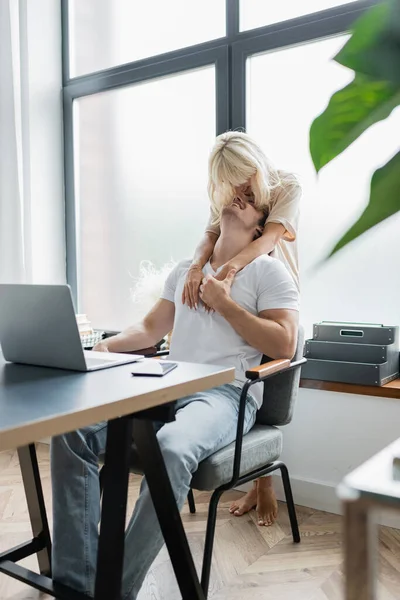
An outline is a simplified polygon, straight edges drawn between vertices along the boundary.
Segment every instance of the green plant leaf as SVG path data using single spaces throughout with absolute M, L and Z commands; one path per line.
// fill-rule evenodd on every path
M 351 37 L 335 57 L 335 61 L 342 65 L 376 80 L 382 80 L 390 82 L 396 86 L 400 86 L 400 0 L 387 0 L 367 11 L 355 24 Z
M 310 151 L 316 170 L 318 171 L 343 151 L 367 129 L 373 124 L 388 117 L 392 111 L 400 102 L 400 91 L 384 81 L 374 81 L 362 75 L 356 74 L 354 80 L 344 88 L 333 94 L 325 111 L 315 119 L 310 128 Z
M 353 226 L 349 229 L 335 246 L 329 256 L 331 256 L 346 245 L 370 229 L 394 214 L 400 210 L 400 152 L 398 152 L 387 164 L 377 170 L 374 174 L 371 180 L 370 197 L 368 205 L 360 217 Z
M 363 69 L 359 66 L 364 66 L 363 59 L 364 53 L 371 48 L 375 47 L 382 34 L 383 34 L 389 20 L 390 8 L 389 2 L 385 1 L 369 9 L 353 24 L 351 36 L 335 57 L 335 61 L 353 70 L 363 72 Z

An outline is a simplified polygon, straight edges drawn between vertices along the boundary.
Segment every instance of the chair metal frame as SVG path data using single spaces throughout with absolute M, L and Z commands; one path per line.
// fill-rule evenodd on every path
M 202 568 L 201 583 L 205 595 L 207 598 L 211 571 L 212 556 L 215 532 L 218 504 L 222 494 L 236 486 L 244 484 L 280 469 L 288 511 L 294 544 L 301 541 L 289 474 L 287 466 L 281 461 L 275 461 L 244 475 L 240 476 L 240 468 L 242 453 L 243 433 L 246 403 L 249 390 L 255 383 L 262 383 L 279 374 L 301 368 L 306 361 L 305 357 L 294 361 L 273 372 L 261 377 L 251 371 L 246 372 L 247 379 L 242 389 L 239 406 L 237 430 L 232 478 L 226 483 L 215 489 L 211 497 L 209 506 Z M 192 488 L 188 495 L 189 508 L 191 513 L 195 513 L 195 503 Z

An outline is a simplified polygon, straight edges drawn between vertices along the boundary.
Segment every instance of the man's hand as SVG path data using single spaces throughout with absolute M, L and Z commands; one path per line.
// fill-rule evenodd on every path
M 200 287 L 200 297 L 203 302 L 212 309 L 220 313 L 230 296 L 231 287 L 235 277 L 236 273 L 235 269 L 231 269 L 223 281 L 218 281 L 215 277 L 208 275 L 204 278 Z
M 93 347 L 93 351 L 102 352 L 109 352 L 107 341 L 108 340 L 103 340 L 99 342 Z
M 221 281 L 225 280 L 230 272 L 234 272 L 235 276 L 236 275 L 239 269 L 235 266 L 229 263 L 226 263 L 221 269 L 215 277 L 216 280 Z
M 199 301 L 199 290 L 202 280 L 204 276 L 203 272 L 200 266 L 194 263 L 189 269 L 187 275 L 182 295 L 182 302 L 187 305 L 191 309 L 197 309 Z

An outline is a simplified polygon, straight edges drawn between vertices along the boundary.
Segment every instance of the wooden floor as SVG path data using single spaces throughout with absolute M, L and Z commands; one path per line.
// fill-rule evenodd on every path
M 254 512 L 241 518 L 231 517 L 227 509 L 231 500 L 241 495 L 234 491 L 224 496 L 220 505 L 216 538 L 210 597 L 217 600 L 342 600 L 343 567 L 341 544 L 341 517 L 298 506 L 298 513 L 302 538 L 301 544 L 293 546 L 285 504 L 281 505 L 278 523 L 270 528 L 259 528 Z M 0 552 L 30 538 L 30 529 L 16 452 L 0 453 Z M 382 527 L 380 547 L 379 600 L 400 600 L 400 531 Z M 163 549 L 148 575 L 138 600 L 179 600 L 179 594 L 169 562 L 167 552 Z M 197 566 L 201 560 L 209 494 L 196 494 L 197 514 L 193 516 L 184 508 L 183 517 Z M 49 596 L 44 595 L 0 574 L 0 600 L 48 600 Z M 38 452 L 47 506 L 51 515 L 51 503 L 48 446 L 38 445 Z M 129 506 L 134 504 L 139 482 L 137 477 L 131 480 Z M 31 557 L 23 562 L 31 568 L 36 569 L 36 559 Z

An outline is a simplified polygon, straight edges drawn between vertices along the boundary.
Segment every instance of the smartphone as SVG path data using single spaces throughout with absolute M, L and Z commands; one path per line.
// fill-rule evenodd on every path
M 133 367 L 131 373 L 136 376 L 161 377 L 174 369 L 178 366 L 176 362 L 168 362 L 164 360 L 148 359 L 144 360 L 136 363 Z

